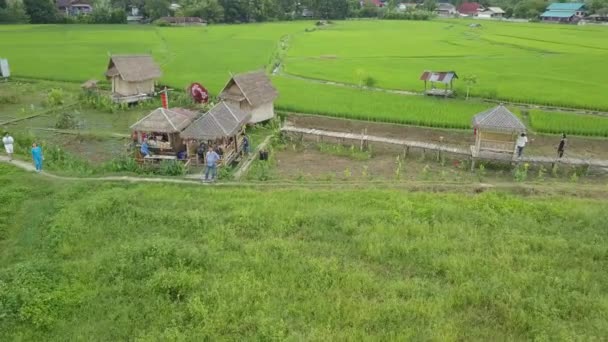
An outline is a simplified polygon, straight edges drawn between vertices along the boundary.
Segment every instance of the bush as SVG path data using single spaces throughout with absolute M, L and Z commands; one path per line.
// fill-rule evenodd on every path
M 50 107 L 54 107 L 59 106 L 64 104 L 64 97 L 65 97 L 64 93 L 62 89 L 55 88 L 50 90 L 45 101 L 45 104 Z
M 421 10 L 414 10 L 416 11 L 401 12 L 387 11 L 382 15 L 382 19 L 393 20 L 429 20 L 435 17 L 435 14 L 432 12 Z
M 158 19 L 154 21 L 153 24 L 160 27 L 168 27 L 172 25 L 167 21 L 163 19 Z
M 77 120 L 73 114 L 69 112 L 63 112 L 59 114 L 58 114 L 56 123 L 55 124 L 55 128 L 62 129 L 73 129 L 77 128 L 78 124 Z

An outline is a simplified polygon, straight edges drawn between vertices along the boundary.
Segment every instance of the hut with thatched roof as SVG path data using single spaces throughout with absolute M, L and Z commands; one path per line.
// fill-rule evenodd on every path
M 222 101 L 209 110 L 208 112 L 188 126 L 180 135 L 186 142 L 187 149 L 189 157 L 201 144 L 208 146 L 216 146 L 220 148 L 222 153 L 222 158 L 221 163 L 225 165 L 230 163 L 239 155 L 243 148 L 244 128 L 249 121 L 251 116 L 250 114 L 240 109 L 238 105 L 233 103 L 227 103 Z
M 198 117 L 198 113 L 196 112 L 181 108 L 175 108 L 167 109 L 161 107 L 153 111 L 138 121 L 130 127 L 134 133 L 140 145 L 144 140 L 148 142 L 150 149 L 160 154 L 168 153 L 173 154 L 184 149 L 184 144 L 179 134 L 194 121 Z
M 526 131 L 526 128 L 519 118 L 501 104 L 498 106 L 480 113 L 473 117 L 472 122 L 475 132 L 475 145 L 471 147 L 472 156 L 477 158 L 482 152 L 515 154 L 516 148 L 516 139 L 519 134 Z
M 249 123 L 255 123 L 271 119 L 275 116 L 273 103 L 279 94 L 273 86 L 270 80 L 263 70 L 258 71 L 234 75 L 229 81 L 220 93 L 219 98 L 228 103 L 236 104 L 242 111 L 252 114 Z
M 111 81 L 113 98 L 115 102 L 126 103 L 130 103 L 148 99 L 154 92 L 155 81 L 161 77 L 162 73 L 159 67 L 150 55 L 115 55 L 110 57 L 109 63 L 105 74 L 107 79 Z

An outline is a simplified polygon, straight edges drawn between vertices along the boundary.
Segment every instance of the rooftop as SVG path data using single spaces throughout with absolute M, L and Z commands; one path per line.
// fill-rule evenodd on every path
M 424 71 L 420 77 L 420 80 L 424 81 L 437 82 L 448 84 L 454 79 L 458 77 L 455 71 L 442 71 L 438 72 L 432 71 Z
M 136 82 L 159 78 L 162 74 L 161 70 L 150 55 L 115 55 L 110 57 L 110 59 L 106 73 L 106 77 L 120 76 L 123 80 L 131 82 Z
M 278 95 L 278 93 L 272 85 L 270 80 L 263 70 L 258 71 L 234 75 L 222 91 L 219 96 L 222 99 L 229 99 L 236 95 L 227 91 L 232 84 L 236 84 L 239 89 L 246 100 L 254 107 L 273 101 Z
M 183 139 L 208 140 L 215 140 L 224 137 L 234 136 L 250 119 L 250 114 L 246 113 L 238 108 L 238 106 L 228 104 L 222 101 L 216 105 L 207 113 L 195 121 L 184 130 L 180 135 Z
M 547 11 L 551 11 L 553 10 L 560 11 L 567 10 L 565 11 L 572 10 L 574 11 L 579 10 L 585 6 L 585 4 L 583 3 L 552 3 L 547 7 Z
M 176 108 L 166 109 L 161 107 L 156 109 L 149 114 L 132 125 L 131 129 L 135 131 L 148 132 L 171 133 L 178 133 L 185 129 L 199 114 L 196 112 L 181 108 Z
M 519 132 L 527 130 L 525 126 L 518 117 L 501 104 L 501 105 L 475 115 L 472 120 L 473 127 L 513 132 Z

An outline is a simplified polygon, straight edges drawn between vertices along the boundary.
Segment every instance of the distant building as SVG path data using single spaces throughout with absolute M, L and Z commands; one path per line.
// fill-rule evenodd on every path
M 440 16 L 449 17 L 453 16 L 458 13 L 458 12 L 455 6 L 449 3 L 439 3 L 436 8 L 435 13 Z
M 585 16 L 585 3 L 553 3 L 548 6 L 546 11 L 540 16 L 542 21 L 553 22 L 576 22 Z
M 64 14 L 68 16 L 76 16 L 82 14 L 87 14 L 92 12 L 93 10 L 92 2 L 88 0 L 57 0 L 56 5 L 59 12 Z
M 132 24 L 137 23 L 141 23 L 143 20 L 144 18 L 141 14 L 140 16 L 139 8 L 137 7 L 131 7 L 131 11 L 130 15 L 127 16 L 127 23 Z
M 483 7 L 478 3 L 474 2 L 463 2 L 458 8 L 458 12 L 462 15 L 469 16 L 473 16 L 477 15 L 480 11 L 483 11 Z
M 499 7 L 488 7 L 488 9 L 477 14 L 477 17 L 482 18 L 488 18 L 486 19 L 493 18 L 503 18 L 505 11 L 503 10 Z

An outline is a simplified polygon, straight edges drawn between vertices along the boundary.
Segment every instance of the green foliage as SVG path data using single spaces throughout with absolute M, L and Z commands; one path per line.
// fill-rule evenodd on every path
M 78 127 L 78 121 L 72 112 L 64 111 L 62 111 L 57 115 L 57 119 L 55 123 L 55 128 L 62 129 L 74 129 Z
M 153 24 L 160 27 L 168 27 L 172 25 L 167 21 L 166 20 L 161 18 L 154 21 Z
M 608 334 L 603 302 L 608 295 L 603 285 L 608 283 L 605 224 L 608 219 L 604 199 L 588 200 L 566 197 L 522 197 L 493 192 L 478 194 L 439 194 L 393 190 L 328 190 L 271 188 L 256 190 L 183 185 L 62 182 L 22 172 L 0 163 L 1 209 L 7 233 L 0 244 L 0 340 L 226 340 L 548 340 L 591 339 Z
M 519 182 L 523 182 L 527 180 L 529 168 L 529 164 L 524 162 L 523 166 L 519 163 L 514 170 L 514 179 Z
M 589 115 L 580 115 L 558 112 L 544 112 L 533 110 L 530 113 L 530 124 L 536 131 L 546 133 L 558 134 L 565 133 L 569 135 L 598 136 L 608 137 L 608 117 Z
M 12 1 L 6 6 L 0 6 L 0 23 L 5 24 L 21 24 L 28 23 L 30 19 L 26 12 L 23 2 L 19 1 Z
M 346 157 L 355 160 L 369 160 L 372 156 L 370 151 L 362 151 L 353 145 L 347 146 L 336 144 L 318 143 L 317 147 L 320 152 L 337 156 Z
M 58 15 L 57 10 L 53 2 L 46 0 L 23 0 L 23 4 L 25 8 L 26 15 L 30 18 L 30 22 L 34 24 L 41 24 L 54 23 L 58 20 Z
M 51 89 L 48 93 L 45 102 L 45 104 L 50 107 L 57 107 L 64 104 L 65 102 L 65 94 L 63 90 L 64 89 L 54 88 L 56 89 Z
M 486 169 L 484 165 L 480 163 L 480 164 L 477 170 L 477 176 L 479 181 L 482 182 L 484 179 L 487 173 Z
M 432 11 L 420 10 L 413 10 L 415 11 L 397 12 L 386 12 L 382 15 L 382 19 L 391 20 L 416 20 L 420 21 L 425 20 L 429 20 L 433 19 L 436 15 Z

